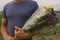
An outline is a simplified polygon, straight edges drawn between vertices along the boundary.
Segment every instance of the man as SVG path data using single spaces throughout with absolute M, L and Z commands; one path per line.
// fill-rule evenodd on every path
M 35 1 L 21 0 L 15 0 L 11 2 L 7 4 L 6 4 L 3 10 L 2 21 L 1 28 L 1 32 L 4 40 L 14 40 L 14 37 L 17 37 L 18 39 L 18 37 L 22 40 L 32 40 L 32 37 L 35 33 L 35 31 L 31 33 L 25 33 L 22 29 L 23 26 L 27 20 L 38 7 L 37 3 Z

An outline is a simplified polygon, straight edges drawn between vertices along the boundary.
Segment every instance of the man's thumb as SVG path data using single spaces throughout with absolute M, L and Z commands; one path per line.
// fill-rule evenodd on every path
M 15 26 L 15 30 L 20 31 L 22 31 L 22 29 L 17 26 Z

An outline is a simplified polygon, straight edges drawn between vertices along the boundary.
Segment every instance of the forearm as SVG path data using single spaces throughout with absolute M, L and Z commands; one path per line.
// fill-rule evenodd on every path
M 21 28 L 17 27 L 15 28 L 19 30 L 17 32 L 15 29 L 15 34 L 16 38 L 24 39 L 28 39 L 31 38 L 38 33 L 39 30 L 38 29 L 33 32 L 29 32 L 25 33 Z
M 4 38 L 8 36 L 7 29 L 6 27 L 2 26 L 1 27 L 1 33 L 3 37 Z
M 3 37 L 4 37 L 8 36 L 7 29 L 7 20 L 4 18 L 2 18 L 1 29 L 1 33 Z
M 24 38 L 31 38 L 35 35 L 41 30 L 39 29 L 36 30 L 32 32 L 28 32 L 25 36 L 27 37 Z
M 21 37 L 18 37 L 22 39 L 27 39 L 31 38 L 38 33 L 39 30 L 35 30 L 34 32 L 29 32 L 24 34 L 26 35 L 22 35 Z
M 25 38 L 30 38 L 37 34 L 38 32 L 36 29 L 35 31 L 30 33 L 29 31 L 25 36 L 27 37 Z
M 21 35 L 15 35 L 16 37 L 16 39 L 27 39 L 32 38 L 32 35 L 29 33 L 24 33 L 23 35 L 19 34 Z

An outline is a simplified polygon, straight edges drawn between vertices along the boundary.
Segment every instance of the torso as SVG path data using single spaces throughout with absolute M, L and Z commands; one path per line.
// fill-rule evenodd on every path
M 8 22 L 8 31 L 9 35 L 13 36 L 14 34 L 14 28 L 15 26 L 19 26 L 21 29 L 27 20 L 37 8 L 37 5 L 34 3 L 36 2 L 29 1 L 31 2 L 27 1 L 25 1 L 23 2 L 19 3 L 21 2 L 17 3 L 15 3 L 13 2 L 9 3 L 8 7 L 7 5 L 6 14 Z M 36 6 L 36 8 L 34 7 Z

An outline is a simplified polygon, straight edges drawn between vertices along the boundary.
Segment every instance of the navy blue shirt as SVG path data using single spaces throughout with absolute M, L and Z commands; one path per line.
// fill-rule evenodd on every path
M 21 29 L 27 20 L 33 13 L 38 7 L 37 3 L 34 1 L 29 1 L 17 2 L 11 1 L 13 2 L 11 2 L 6 5 L 5 6 L 3 10 L 3 18 L 7 19 L 8 23 L 8 34 L 12 36 L 14 36 L 14 32 L 15 26 L 19 26 Z

